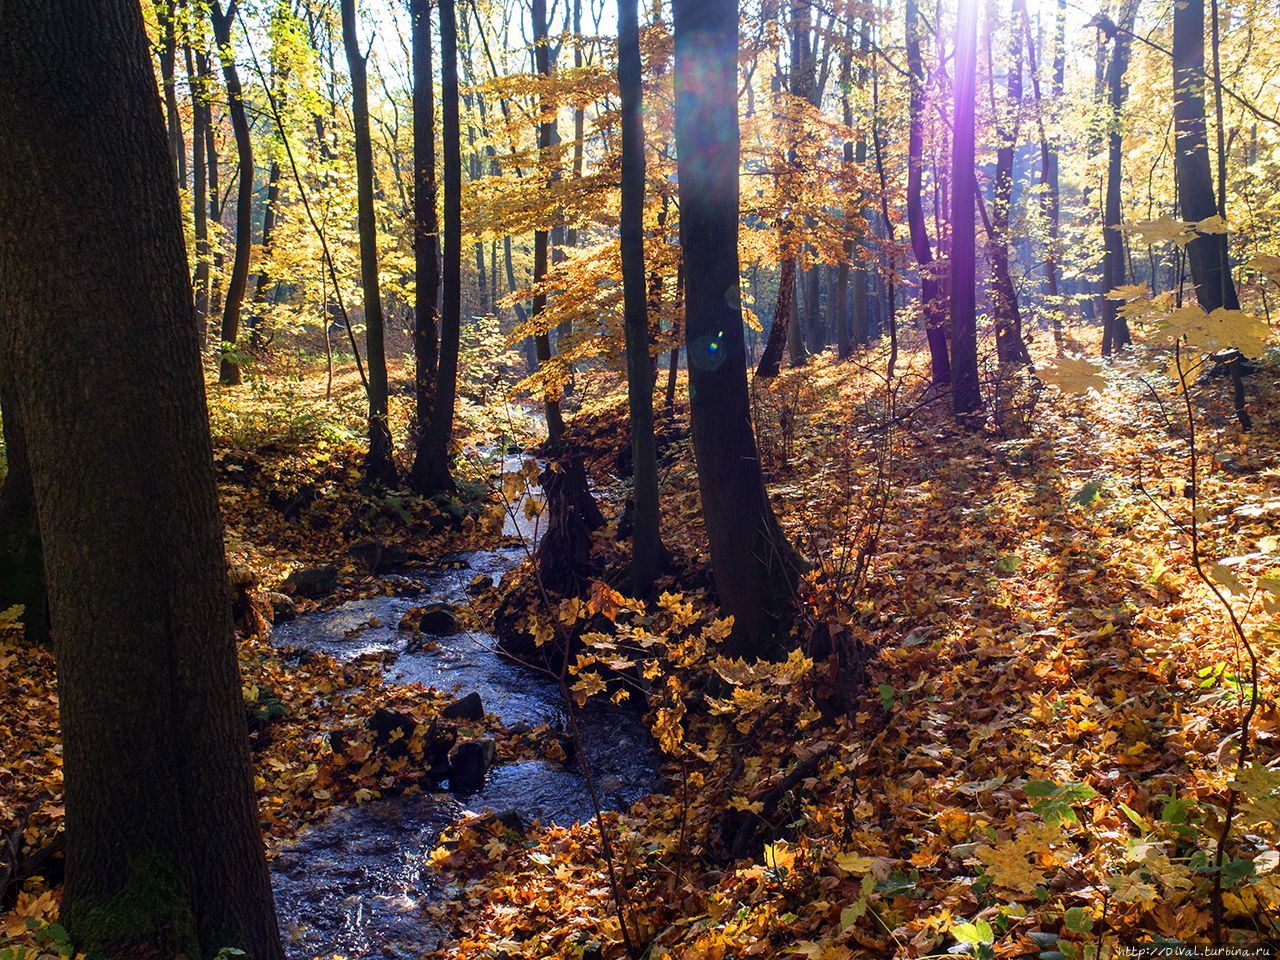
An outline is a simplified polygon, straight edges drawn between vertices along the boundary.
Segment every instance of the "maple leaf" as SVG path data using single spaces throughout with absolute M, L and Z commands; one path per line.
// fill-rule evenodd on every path
M 1195 238 L 1195 231 L 1191 226 L 1166 214 L 1156 220 L 1135 222 L 1121 227 L 1124 232 L 1136 235 L 1146 244 L 1153 244 L 1159 242 L 1172 242 L 1183 246 Z
M 1223 234 L 1227 233 L 1229 229 L 1227 221 L 1217 213 L 1194 223 L 1195 230 L 1204 234 Z
M 602 615 L 611 621 L 615 621 L 619 612 L 625 608 L 627 602 L 625 597 L 601 581 L 592 581 L 590 588 L 590 595 L 587 606 L 589 613 Z
M 1044 873 L 1029 862 L 1028 856 L 1032 851 L 1033 843 L 1028 843 L 1024 837 L 992 846 L 978 846 L 975 856 L 984 865 L 994 884 L 1021 895 L 1030 896 L 1044 881 Z
M 1066 394 L 1083 394 L 1092 389 L 1100 393 L 1106 389 L 1106 381 L 1101 374 L 1101 366 L 1084 358 L 1065 356 L 1038 369 L 1037 376 L 1046 382 L 1056 386 Z
M 580 707 L 585 705 L 586 701 L 591 697 L 606 690 L 607 686 L 603 679 L 595 672 L 584 673 L 572 686 L 571 690 L 575 700 Z
M 1140 284 L 1120 285 L 1108 290 L 1104 295 L 1106 299 L 1113 300 L 1128 300 L 1148 296 L 1149 289 L 1146 283 L 1138 283 Z
M 1107 883 L 1112 889 L 1112 897 L 1116 902 L 1137 904 L 1152 903 L 1156 900 L 1157 894 L 1155 887 L 1144 879 L 1139 869 L 1131 872 L 1107 878 Z

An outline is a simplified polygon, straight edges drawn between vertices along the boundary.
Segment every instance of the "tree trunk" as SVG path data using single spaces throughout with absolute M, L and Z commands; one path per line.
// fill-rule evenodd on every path
M 361 278 L 366 330 L 366 357 L 368 373 L 368 409 L 369 447 L 364 466 L 366 479 L 391 487 L 397 480 L 388 417 L 388 383 L 384 341 L 384 322 L 380 292 L 373 182 L 374 176 L 367 93 L 366 60 L 360 49 L 354 0 L 341 0 L 342 34 L 351 78 L 353 121 L 357 176 L 358 227 L 360 250 Z
M 31 472 L 24 433 L 17 406 L 16 385 L 0 382 L 0 410 L 7 463 L 7 472 L 0 490 L 0 612 L 18 603 L 24 607 L 22 618 L 26 639 L 32 643 L 48 643 L 48 615 L 42 551 Z
M 253 301 L 256 305 L 265 299 L 270 277 L 265 265 L 265 260 L 269 253 L 275 225 L 280 191 L 280 167 L 278 161 L 272 160 L 269 170 L 266 200 L 263 211 L 262 241 L 261 243 L 263 259 L 256 277 Z M 260 345 L 259 318 L 250 317 L 253 327 L 251 335 L 251 344 L 255 347 Z
M 921 312 L 925 325 L 931 360 L 931 377 L 934 386 L 944 386 L 950 383 L 950 366 L 945 328 L 946 311 L 942 299 L 923 206 L 923 125 L 925 105 L 925 75 L 921 51 L 918 0 L 907 0 L 905 11 L 906 53 L 909 75 L 909 109 L 907 211 L 911 246 L 918 265 L 921 289 Z
M 1010 267 L 1009 228 L 1011 214 L 1014 161 L 1021 120 L 1023 53 L 1021 21 L 1025 0 L 1013 0 L 1010 21 L 1010 60 L 1007 85 L 1009 116 L 996 126 L 998 143 L 992 215 L 992 229 L 988 247 L 994 286 L 993 304 L 995 317 L 998 360 L 1007 364 L 1030 364 L 1030 357 L 1022 337 L 1020 309 Z M 997 111 L 993 101 L 993 113 Z
M 1037 64 L 1037 43 L 1033 41 L 1030 23 L 1025 4 L 1022 4 L 1022 27 L 1027 46 L 1035 103 L 1040 145 L 1041 166 L 1040 183 L 1042 191 L 1041 210 L 1047 222 L 1048 235 L 1045 245 L 1045 275 L 1047 308 L 1057 352 L 1061 353 L 1065 345 L 1060 298 L 1057 261 L 1060 229 L 1060 211 L 1057 142 L 1050 139 Z M 1059 0 L 1056 22 L 1052 104 L 1057 105 L 1061 99 L 1065 74 L 1065 0 Z
M 1175 139 L 1176 143 L 1175 175 L 1183 218 L 1196 223 L 1216 214 L 1226 220 L 1225 150 L 1217 46 L 1216 3 L 1214 29 L 1214 82 L 1218 129 L 1218 195 L 1215 199 L 1207 139 L 1204 94 L 1204 0 L 1189 0 L 1175 5 L 1173 38 Z M 1230 267 L 1228 233 L 1222 232 L 1200 233 L 1186 246 L 1198 303 L 1208 314 L 1217 309 L 1238 310 L 1240 306 Z M 1243 430 L 1248 432 L 1253 424 L 1245 404 L 1245 390 L 1239 357 L 1229 361 L 1228 370 L 1232 383 L 1235 412 Z
M 444 177 L 443 265 L 439 368 L 425 437 L 414 467 L 414 486 L 425 493 L 453 490 L 450 459 L 457 381 L 461 312 L 461 191 L 462 165 L 461 158 L 456 7 L 455 0 L 439 0 L 442 86 L 442 145 Z
M 212 102 L 214 85 L 212 64 L 207 50 L 197 52 L 197 67 L 203 79 L 205 121 L 204 128 L 204 148 L 206 156 L 209 244 L 209 286 L 208 309 L 209 316 L 218 311 L 221 302 L 222 258 L 221 238 L 218 232 L 221 226 L 222 206 L 219 172 L 219 158 L 212 109 Z
M 739 132 L 737 110 L 738 10 L 736 0 L 674 0 L 676 137 L 681 205 L 680 234 L 686 269 L 686 340 L 693 440 L 703 514 L 721 609 L 735 618 L 728 654 L 747 657 L 776 656 L 785 645 L 795 610 L 795 592 L 800 563 L 779 528 L 765 490 L 750 418 L 742 318 L 739 303 Z
M 60 910 L 73 944 L 92 958 L 172 957 L 209 958 L 223 948 L 239 948 L 256 960 L 283 958 L 255 804 L 210 439 L 175 178 L 139 5 L 131 0 L 63 0 L 57 4 L 21 1 L 0 5 L 0 251 L 0 363 L 13 374 L 18 414 L 26 439 L 44 550 L 57 663 L 65 793 L 66 875 Z
M 853 347 L 865 345 L 870 341 L 870 325 L 868 315 L 868 275 L 864 260 L 860 256 L 857 266 L 852 269 L 852 303 L 850 325 L 850 337 Z M 870 53 L 870 21 L 864 18 L 860 27 L 860 60 L 856 84 L 859 89 L 865 88 L 869 73 L 867 63 Z M 867 161 L 868 145 L 866 134 L 860 132 L 854 151 L 854 162 L 859 169 L 863 169 Z M 864 208 L 862 213 L 864 222 L 864 242 L 868 211 Z
M 503 253 L 509 293 L 514 295 L 519 288 L 516 281 L 514 270 L 511 238 L 509 234 L 504 234 L 503 241 Z M 532 374 L 536 372 L 539 366 L 534 338 L 527 336 L 521 345 L 525 356 L 527 374 Z M 527 313 L 518 301 L 513 306 L 518 326 L 523 326 L 528 320 Z
M 228 108 L 235 138 L 239 168 L 236 213 L 236 232 L 232 272 L 225 295 L 221 330 L 222 356 L 220 367 L 220 382 L 225 385 L 238 385 L 242 378 L 240 367 L 234 355 L 239 332 L 239 315 L 247 286 L 252 242 L 252 210 L 254 167 L 251 137 L 242 89 L 231 44 L 231 28 L 237 0 L 230 0 L 224 16 L 219 0 L 210 0 L 210 16 L 228 95 Z
M 156 16 L 161 32 L 159 56 L 170 152 L 177 172 L 179 190 L 185 189 L 187 179 L 185 142 L 183 134 L 176 90 L 176 66 L 177 36 L 174 10 L 170 5 L 174 0 L 160 0 L 155 5 Z
M 551 78 L 550 52 L 548 48 L 548 34 L 547 13 L 545 0 L 532 0 L 532 16 L 535 47 L 534 53 L 536 73 L 545 78 Z M 564 424 L 558 397 L 548 390 L 544 395 L 544 406 L 548 429 L 550 447 L 557 452 L 562 451 Z M 538 125 L 538 149 L 545 153 L 558 141 L 555 115 L 548 104 L 540 101 L 541 120 Z M 535 230 L 533 282 L 538 285 L 546 276 L 548 268 L 549 236 L 547 229 Z M 552 356 L 549 332 L 545 330 L 535 334 L 536 355 L 540 367 L 548 363 Z M 538 320 L 546 308 L 546 294 L 540 291 L 533 299 L 531 315 Z
M 1204 98 L 1205 76 L 1204 38 L 1205 34 L 1204 0 L 1179 0 L 1174 9 L 1173 32 L 1175 152 L 1175 171 L 1182 215 L 1185 220 L 1197 222 L 1217 214 L 1219 209 L 1214 190 L 1211 159 L 1209 152 Z M 1239 309 L 1239 302 L 1229 267 L 1227 234 L 1223 233 L 1200 233 L 1186 247 L 1198 304 L 1208 313 L 1218 308 Z
M 434 76 L 432 63 L 431 0 L 412 0 L 410 12 L 412 25 L 413 97 L 415 309 L 414 314 L 415 389 L 417 425 L 414 460 L 410 480 L 415 490 L 428 491 L 434 470 L 428 438 L 432 406 L 435 398 L 439 356 L 438 304 L 441 280 L 436 202 L 436 189 Z
M 846 237 L 842 245 L 843 254 L 837 269 L 834 324 L 838 360 L 846 360 L 852 355 L 852 348 L 848 315 L 851 265 L 856 249 L 852 232 L 857 212 L 855 201 L 851 190 L 845 197 L 844 214 Z M 846 47 L 841 57 L 840 76 L 842 119 L 846 127 L 853 127 L 853 114 L 850 94 L 852 76 L 853 28 L 850 24 Z M 843 164 L 846 171 L 854 170 L 854 146 L 852 140 L 848 139 L 843 142 Z
M 779 282 L 773 317 L 767 341 L 756 369 L 756 376 L 764 378 L 778 376 L 785 349 L 791 366 L 802 366 L 807 359 L 801 329 L 793 322 L 796 314 L 797 258 L 799 250 L 794 213 L 780 205 L 778 225 Z M 800 168 L 795 143 L 799 133 L 794 122 L 791 104 L 787 102 L 780 104 L 783 87 L 779 76 L 775 75 L 773 91 L 774 116 L 787 145 L 786 161 L 777 177 L 777 189 L 780 196 L 786 196 L 799 189 Z M 791 67 L 788 87 L 792 95 L 804 96 L 805 53 L 799 41 L 802 21 L 807 22 L 809 7 L 803 0 L 790 0 L 791 31 Z
M 959 0 L 955 55 L 952 196 L 953 231 L 951 253 L 951 376 L 953 412 L 958 420 L 974 420 L 981 406 L 976 333 L 976 250 L 974 220 L 975 206 L 975 90 L 977 27 L 977 0 Z
M 194 292 L 195 318 L 202 346 L 207 336 L 207 321 L 209 312 L 210 280 L 206 152 L 204 146 L 209 118 L 209 112 L 204 91 L 207 76 L 202 73 L 198 76 L 193 68 L 192 49 L 188 43 L 184 48 L 188 76 L 192 85 L 192 199 L 195 243 Z
M 621 262 L 624 302 L 624 326 L 633 470 L 632 592 L 636 596 L 648 596 L 659 571 L 662 552 L 659 525 L 659 499 L 653 405 L 653 381 L 646 299 L 644 248 L 645 155 L 644 150 L 642 65 L 639 44 L 637 0 L 620 0 L 618 81 L 621 97 L 621 202 L 620 225 Z
M 1127 32 L 1117 32 L 1113 37 L 1114 49 L 1105 75 L 1108 95 L 1108 170 L 1104 216 L 1104 244 L 1102 320 L 1103 326 L 1102 354 L 1108 356 L 1132 342 L 1127 322 L 1118 312 L 1118 302 L 1105 296 L 1107 292 L 1124 284 L 1126 276 L 1123 238 L 1120 230 L 1121 216 L 1122 164 L 1123 140 L 1121 126 L 1121 116 L 1127 91 L 1124 77 L 1128 63 L 1130 40 Z M 1137 0 L 1127 0 L 1121 18 L 1123 31 L 1131 31 L 1136 18 Z M 1203 110 L 1201 101 L 1201 119 L 1203 131 Z M 1205 158 L 1207 175 L 1207 152 Z
M 672 321 L 672 335 L 677 338 L 669 354 L 664 403 L 666 418 L 670 421 L 674 419 L 676 390 L 683 333 L 684 291 L 685 287 L 683 258 L 677 267 L 676 288 L 676 303 Z
M 779 262 L 779 280 L 774 312 L 766 344 L 754 375 L 759 378 L 776 377 L 780 371 L 784 353 L 789 347 L 794 363 L 798 348 L 792 342 L 796 334 L 791 328 L 791 321 L 794 310 L 796 279 L 796 259 L 789 256 Z M 802 343 L 798 349 L 802 351 Z

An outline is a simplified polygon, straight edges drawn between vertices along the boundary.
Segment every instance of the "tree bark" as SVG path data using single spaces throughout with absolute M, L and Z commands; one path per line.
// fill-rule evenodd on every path
M 193 55 L 189 43 L 184 46 L 185 61 L 192 88 L 192 201 L 195 239 L 194 296 L 195 318 L 202 345 L 207 337 L 206 327 L 209 311 L 210 279 L 206 153 L 204 147 L 209 116 L 204 90 L 208 78 L 203 72 L 198 75 L 193 68 Z
M 1175 153 L 1175 172 L 1182 215 L 1185 220 L 1199 222 L 1218 213 L 1208 142 L 1204 95 L 1205 75 L 1204 37 L 1205 33 L 1204 0 L 1179 0 L 1174 9 L 1173 34 Z M 1208 313 L 1218 308 L 1239 309 L 1239 301 L 1230 272 L 1226 233 L 1200 233 L 1186 247 L 1198 304 Z
M 551 78 L 551 71 L 546 4 L 544 0 L 532 0 L 535 70 L 541 77 Z M 560 453 L 563 443 L 564 423 L 558 399 L 548 391 L 543 397 L 550 447 Z M 549 103 L 539 101 L 540 118 L 538 126 L 538 148 L 545 154 L 557 140 L 555 112 Z M 533 282 L 538 285 L 546 276 L 548 268 L 549 234 L 547 230 L 535 230 Z M 541 368 L 553 358 L 549 332 L 544 330 L 534 336 L 537 360 Z M 546 294 L 541 292 L 533 296 L 532 316 L 539 319 L 546 306 Z
M 65 783 L 66 878 L 60 905 L 73 944 L 93 958 L 212 956 L 224 947 L 240 948 L 255 960 L 283 959 L 255 802 L 201 369 L 173 167 L 139 5 L 131 0 L 11 0 L 0 7 L 0 317 L 0 360 L 13 377 L 43 539 L 57 666 Z
M 807 360 L 802 333 L 795 319 L 796 312 L 797 260 L 800 245 L 797 241 L 794 213 L 780 203 L 778 223 L 779 282 L 773 317 L 767 341 L 756 369 L 756 377 L 766 378 L 778 375 L 785 349 L 791 366 L 802 366 Z M 786 157 L 782 172 L 777 177 L 777 190 L 780 197 L 799 189 L 800 166 L 795 143 L 798 136 L 791 103 L 785 101 L 780 108 L 782 84 L 775 75 L 774 88 L 774 114 L 782 135 L 787 141 Z M 804 96 L 807 91 L 804 84 L 806 54 L 801 42 L 802 24 L 807 22 L 809 7 L 805 0 L 791 0 L 789 9 L 791 61 L 788 88 L 792 96 Z
M 214 85 L 212 64 L 207 49 L 197 52 L 197 67 L 204 80 L 203 87 L 205 116 L 204 133 L 204 147 L 206 159 L 207 196 L 209 240 L 209 286 L 208 309 L 209 316 L 218 311 L 221 303 L 222 253 L 220 230 L 223 212 L 219 173 L 219 158 L 215 125 L 213 120 L 212 101 Z
M 619 50 L 618 77 L 621 100 L 621 202 L 620 225 L 621 265 L 624 301 L 624 326 L 633 470 L 632 590 L 635 596 L 648 596 L 659 571 L 662 555 L 659 525 L 659 498 L 653 404 L 653 379 L 646 297 L 644 248 L 645 156 L 644 151 L 642 62 L 640 53 L 637 0 L 619 0 Z
M 988 247 L 993 277 L 993 302 L 995 317 L 998 360 L 1007 364 L 1030 364 L 1030 357 L 1022 336 L 1020 309 L 1010 267 L 1009 226 L 1011 217 L 1014 159 L 1019 134 L 1022 104 L 1023 40 L 1021 22 L 1025 0 L 1013 0 L 1010 21 L 1010 59 L 1007 86 L 1009 116 L 997 126 L 998 143 L 992 216 L 992 229 Z
M 18 410 L 15 385 L 3 382 L 4 371 L 0 369 L 0 411 L 8 470 L 0 490 L 0 612 L 16 604 L 24 606 L 22 621 L 27 642 L 43 644 L 48 642 L 48 615 L 42 551 L 31 472 L 24 432 Z
M 368 411 L 369 447 L 364 466 L 366 479 L 389 487 L 395 485 L 397 478 L 388 419 L 388 382 L 384 338 L 384 321 L 380 291 L 374 199 L 374 176 L 367 93 L 366 60 L 360 49 L 356 18 L 355 0 L 340 0 L 343 40 L 351 78 L 354 137 L 357 173 L 357 210 L 363 301 L 366 330 L 366 358 L 368 373 Z
M 1123 30 L 1115 32 L 1113 38 L 1114 47 L 1105 77 L 1108 99 L 1108 170 L 1104 214 L 1104 246 L 1102 320 L 1103 327 L 1102 354 L 1108 356 L 1132 342 L 1127 322 L 1118 312 L 1118 302 L 1105 296 L 1107 292 L 1124 284 L 1126 276 L 1123 238 L 1120 231 L 1121 209 L 1123 139 L 1121 127 L 1121 116 L 1127 91 L 1124 77 L 1128 64 L 1130 44 L 1128 33 L 1132 30 L 1136 16 L 1137 0 L 1127 0 L 1121 16 Z
M 461 199 L 462 173 L 459 106 L 457 30 L 455 0 L 439 0 L 441 49 L 442 109 L 442 143 L 444 183 L 443 258 L 439 365 L 425 438 L 414 466 L 414 484 L 422 493 L 453 490 L 450 460 L 457 382 L 461 311 Z
M 435 122 L 434 81 L 431 27 L 431 0 L 412 0 L 410 11 L 412 23 L 413 98 L 415 307 L 414 314 L 415 392 L 417 419 L 415 454 L 410 480 L 415 489 L 426 490 L 431 479 L 431 447 L 428 441 L 431 411 L 435 396 L 439 357 L 438 304 L 441 280 L 436 202 Z
M 981 406 L 976 333 L 976 250 L 974 221 L 975 201 L 975 88 L 977 31 L 977 0 L 959 0 L 955 55 L 952 197 L 951 291 L 950 295 L 952 408 L 957 419 L 973 421 Z
M 852 346 L 856 347 L 867 344 L 870 339 L 870 326 L 868 314 L 868 273 L 863 259 L 859 257 L 858 264 L 852 269 L 852 300 L 850 324 L 850 335 Z M 860 89 L 865 88 L 869 74 L 867 63 L 871 51 L 870 34 L 870 21 L 864 17 L 860 26 L 860 64 L 857 71 L 856 86 Z M 868 141 L 865 133 L 860 133 L 854 149 L 854 163 L 860 169 L 864 168 L 868 157 Z M 862 211 L 864 223 L 864 242 L 868 210 L 864 207 Z M 866 197 L 859 197 L 860 202 Z
M 221 330 L 222 356 L 220 367 L 220 382 L 225 385 L 238 385 L 242 378 L 241 369 L 233 353 L 239 334 L 239 315 L 247 286 L 252 242 L 252 210 L 254 167 L 252 144 L 246 109 L 231 42 L 231 28 L 237 0 L 230 0 L 224 15 L 220 0 L 210 0 L 210 16 L 228 95 L 228 109 L 235 139 L 239 169 L 236 212 L 236 233 L 231 277 L 225 295 Z
M 851 191 L 845 196 L 844 214 L 846 237 L 842 245 L 843 255 L 837 269 L 834 324 L 838 360 L 848 359 L 852 353 L 849 319 L 848 315 L 851 265 L 856 248 L 852 232 L 857 212 L 855 201 Z M 842 120 L 846 127 L 853 127 L 853 114 L 850 93 L 852 81 L 853 28 L 850 24 L 845 49 L 841 56 L 840 77 Z M 854 169 L 854 145 L 852 139 L 845 139 L 842 148 L 842 157 L 845 171 Z
M 676 131 L 681 208 L 680 231 L 686 269 L 686 341 L 693 440 L 703 514 L 721 609 L 735 618 L 728 652 L 733 656 L 755 657 L 777 655 L 785 645 L 795 610 L 795 590 L 801 564 L 779 529 L 765 490 L 750 418 L 742 318 L 739 303 L 739 131 L 737 109 L 738 11 L 736 0 L 674 0 Z
M 1225 152 L 1217 44 L 1216 19 L 1214 25 L 1214 82 L 1218 128 L 1218 195 L 1215 199 L 1207 137 L 1204 95 L 1204 42 L 1205 24 L 1203 0 L 1189 0 L 1175 5 L 1173 30 L 1175 155 L 1175 175 L 1183 218 L 1196 223 L 1216 214 L 1225 220 Z M 1222 232 L 1200 233 L 1186 246 L 1198 303 L 1207 314 L 1217 309 L 1238 310 L 1240 306 L 1230 267 L 1228 233 Z M 1245 389 L 1239 356 L 1228 363 L 1236 415 L 1244 432 L 1251 429 L 1252 421 L 1245 404 Z
M 170 5 L 175 0 L 160 0 L 154 7 L 161 32 L 159 56 L 166 117 L 169 148 L 177 173 L 179 190 L 185 189 L 187 179 L 185 143 L 183 134 L 176 90 L 176 67 L 177 35 L 174 10 Z
M 909 231 L 912 249 L 918 265 L 921 289 L 921 311 L 931 358 L 931 378 L 935 386 L 944 386 L 950 383 L 950 366 L 945 327 L 946 310 L 943 303 L 924 212 L 923 197 L 923 157 L 925 94 L 925 75 L 921 51 L 918 0 L 907 0 L 905 11 L 906 53 L 909 76 L 909 111 L 907 209 Z
M 1040 205 L 1047 223 L 1048 235 L 1045 245 L 1045 274 L 1047 309 L 1057 352 L 1061 353 L 1065 345 L 1060 298 L 1057 262 L 1060 230 L 1060 211 L 1057 145 L 1048 133 L 1037 61 L 1037 44 L 1033 38 L 1025 4 L 1022 4 L 1022 27 L 1027 48 L 1035 102 L 1040 145 L 1041 166 L 1040 181 L 1042 192 Z M 1056 21 L 1052 104 L 1058 104 L 1061 98 L 1065 73 L 1065 0 L 1059 0 Z
M 270 277 L 265 265 L 265 258 L 269 253 L 276 220 L 280 189 L 280 167 L 278 161 L 272 160 L 268 175 L 267 194 L 263 210 L 263 219 L 261 247 L 264 260 L 260 265 L 255 281 L 253 303 L 260 303 L 265 297 Z M 255 347 L 260 335 L 255 320 L 252 333 Z

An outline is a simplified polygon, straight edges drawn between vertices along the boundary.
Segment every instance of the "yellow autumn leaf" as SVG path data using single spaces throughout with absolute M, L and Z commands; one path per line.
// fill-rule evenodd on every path
M 1042 380 L 1057 387 L 1065 393 L 1080 395 L 1091 389 L 1101 392 L 1106 389 L 1106 382 L 1101 373 L 1101 366 L 1083 358 L 1065 356 L 1038 369 L 1037 376 Z

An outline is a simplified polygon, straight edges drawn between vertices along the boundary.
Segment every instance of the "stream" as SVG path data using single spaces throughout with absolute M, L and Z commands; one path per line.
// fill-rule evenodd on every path
M 591 818 L 592 809 L 580 766 L 534 760 L 494 766 L 480 792 L 463 797 L 442 791 L 339 807 L 280 851 L 271 866 L 275 896 L 287 953 L 292 960 L 340 955 L 347 960 L 418 957 L 441 945 L 443 935 L 425 915 L 423 908 L 451 894 L 433 873 L 427 857 L 442 831 L 466 811 L 501 813 L 514 810 L 528 823 L 538 820 L 562 825 Z M 517 544 L 441 557 L 450 567 L 402 571 L 391 576 L 416 583 L 421 591 L 410 595 L 372 597 L 297 617 L 274 628 L 273 641 L 280 646 L 315 651 L 346 661 L 366 653 L 392 651 L 385 674 L 392 683 L 418 683 L 457 695 L 479 692 L 485 709 L 508 725 L 567 727 L 559 688 L 551 679 L 500 654 L 493 635 L 470 633 L 432 637 L 433 643 L 421 648 L 396 627 L 406 610 L 429 603 L 466 604 L 468 586 L 478 574 L 496 582 L 526 558 L 525 546 Z M 604 806 L 621 810 L 652 790 L 659 763 L 642 720 L 635 712 L 601 705 L 578 712 L 584 752 Z M 533 542 L 538 532 L 518 508 L 504 526 L 503 535 Z M 519 469 L 519 458 L 508 458 L 502 468 Z

